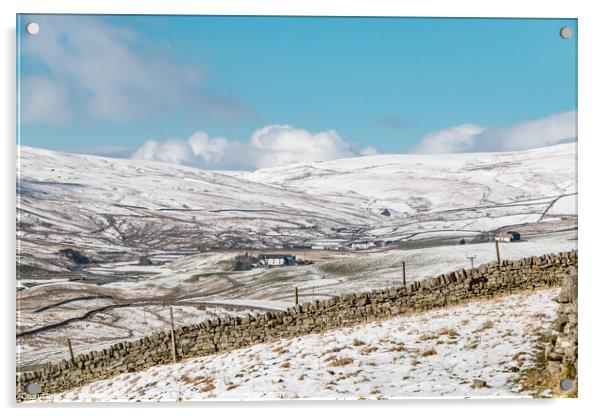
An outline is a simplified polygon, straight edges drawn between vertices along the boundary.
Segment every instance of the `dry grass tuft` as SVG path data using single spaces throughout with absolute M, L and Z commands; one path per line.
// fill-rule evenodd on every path
M 345 358 L 336 359 L 332 360 L 330 366 L 337 367 L 345 366 L 350 364 L 353 363 L 354 360 L 353 359 L 348 357 L 343 357 Z
M 362 346 L 366 344 L 365 342 L 356 338 L 354 338 L 353 342 L 353 346 L 357 347 Z
M 441 335 L 445 335 L 449 337 L 450 338 L 456 338 L 460 335 L 459 334 L 455 329 L 451 328 L 444 328 L 439 331 L 440 336 Z
M 280 354 L 284 354 L 284 353 L 288 352 L 288 351 L 283 344 L 272 349 L 272 352 Z
M 402 352 L 406 351 L 405 347 L 403 344 L 399 344 L 399 345 L 392 347 L 387 350 L 389 352 Z
M 438 335 L 434 334 L 435 333 L 431 333 L 429 334 L 425 334 L 420 336 L 418 339 L 419 342 L 424 342 L 434 340 L 438 338 Z
M 516 353 L 512 358 L 512 360 L 516 361 L 518 367 L 522 367 L 524 364 L 526 360 L 527 353 L 523 351 Z
M 215 390 L 215 386 L 214 384 L 210 382 L 211 383 L 207 384 L 201 388 L 200 392 L 207 392 Z
M 341 376 L 337 377 L 336 381 L 338 381 L 345 380 L 345 379 L 353 377 L 358 376 L 361 371 L 362 370 L 357 370 L 357 371 L 349 373 L 343 374 Z
M 477 330 L 478 331 L 484 331 L 490 329 L 494 327 L 494 323 L 490 320 L 486 320 Z
M 436 355 L 437 353 L 437 352 L 434 348 L 430 348 L 426 350 L 425 350 L 420 354 L 423 356 L 429 356 Z
M 464 348 L 467 349 L 475 349 L 479 346 L 480 342 L 477 340 L 472 340 L 465 344 Z
M 142 387 L 146 389 L 147 389 L 151 387 L 154 387 L 156 384 L 157 386 L 158 380 L 154 380 L 156 381 L 151 381 L 147 383 Z

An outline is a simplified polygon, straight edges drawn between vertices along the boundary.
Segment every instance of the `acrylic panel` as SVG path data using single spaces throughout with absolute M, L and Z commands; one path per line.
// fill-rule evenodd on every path
M 22 15 L 17 16 L 17 122 L 16 384 L 18 401 L 67 402 L 518 397 L 577 397 L 577 19 L 98 15 Z

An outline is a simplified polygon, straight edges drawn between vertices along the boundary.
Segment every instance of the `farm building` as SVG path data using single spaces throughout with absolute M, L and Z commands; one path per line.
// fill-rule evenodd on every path
M 500 241 L 509 242 L 520 241 L 521 236 L 519 235 L 521 234 L 515 231 L 505 231 L 507 232 L 503 232 L 496 235 L 495 240 Z
M 319 243 L 312 244 L 311 248 L 313 249 L 311 250 L 340 250 L 341 248 L 340 244 L 339 243 L 329 242 L 317 242 Z
M 286 242 L 282 244 L 282 248 L 285 249 L 309 250 L 313 249 L 311 244 L 303 243 L 294 243 Z
M 371 248 L 375 246 L 375 243 L 371 241 L 356 241 L 358 242 L 354 242 L 350 243 L 349 247 L 353 250 L 363 250 Z
M 296 256 L 288 254 L 264 254 L 259 256 L 259 264 L 267 266 L 284 266 L 293 265 L 296 261 Z

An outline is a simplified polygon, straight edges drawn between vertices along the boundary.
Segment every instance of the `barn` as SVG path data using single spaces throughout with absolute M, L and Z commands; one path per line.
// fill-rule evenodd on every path
M 507 242 L 511 242 L 520 241 L 521 237 L 520 233 L 515 231 L 506 231 L 496 235 L 495 240 L 500 241 Z

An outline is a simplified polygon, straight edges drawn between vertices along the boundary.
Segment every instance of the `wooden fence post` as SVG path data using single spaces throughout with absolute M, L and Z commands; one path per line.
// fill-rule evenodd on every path
M 501 262 L 500 258 L 499 245 L 499 241 L 497 240 L 495 240 L 496 255 L 498 264 L 502 263 Z
M 177 362 L 176 353 L 175 332 L 173 316 L 173 308 L 174 307 L 170 306 L 170 311 L 171 331 L 171 347 L 173 363 L 176 364 Z
M 49 381 L 51 378 L 51 372 L 52 366 L 50 362 L 49 361 L 46 365 L 46 372 L 47 374 L 46 381 Z
M 70 338 L 67 338 L 68 347 L 69 349 L 71 362 L 75 365 L 75 359 L 73 350 L 72 345 Z
M 295 301 L 295 305 L 298 305 L 299 304 L 298 293 L 298 289 L 296 286 L 294 291 Z
M 406 265 L 404 260 L 402 263 L 402 275 L 403 285 L 405 288 L 406 284 Z
M 476 255 L 471 255 L 473 256 L 466 255 L 466 258 L 470 260 L 471 264 L 471 269 L 474 269 L 474 261 L 476 257 Z

